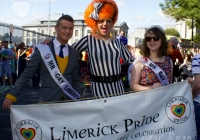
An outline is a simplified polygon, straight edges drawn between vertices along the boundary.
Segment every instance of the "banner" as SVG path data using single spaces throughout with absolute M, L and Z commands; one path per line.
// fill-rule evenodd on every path
M 13 140 L 183 140 L 195 140 L 196 132 L 193 103 L 191 95 L 191 88 L 187 81 L 159 88 L 140 92 L 132 93 L 120 96 L 102 99 L 81 101 L 79 102 L 64 103 L 48 104 L 22 105 L 12 105 L 10 114 L 11 122 L 11 127 L 13 136 Z

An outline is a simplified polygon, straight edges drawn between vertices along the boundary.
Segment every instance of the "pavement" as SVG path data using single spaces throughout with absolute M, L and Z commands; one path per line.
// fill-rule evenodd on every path
M 1 84 L 0 86 L 0 140 L 12 140 L 11 124 L 10 121 L 10 115 L 8 110 L 3 110 L 2 107 L 3 102 L 5 99 L 6 94 L 10 92 L 11 87 L 7 85 L 4 89 Z M 22 92 L 18 98 L 17 103 L 16 101 L 15 105 L 21 105 L 34 104 L 38 103 L 39 93 L 39 87 L 32 87 L 29 83 L 27 86 Z M 82 90 L 83 90 L 83 94 L 82 98 L 84 99 L 88 99 L 92 96 L 90 90 L 90 88 L 85 88 L 83 85 Z

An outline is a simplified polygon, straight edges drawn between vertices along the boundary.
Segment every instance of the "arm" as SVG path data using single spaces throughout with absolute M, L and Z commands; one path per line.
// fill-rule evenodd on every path
M 11 105 L 12 104 L 17 101 L 17 97 L 19 96 L 22 91 L 26 86 L 29 80 L 30 80 L 37 70 L 39 68 L 41 59 L 40 53 L 37 48 L 31 59 L 29 64 L 26 67 L 24 71 L 18 80 L 16 81 L 15 86 L 6 96 L 6 98 L 3 104 L 3 108 L 5 109 L 9 109 Z
M 137 61 L 135 62 L 134 63 L 134 64 L 131 71 L 130 85 L 130 89 L 135 91 L 148 90 L 154 88 L 162 87 L 161 86 L 161 84 L 159 83 L 154 83 L 153 86 L 150 86 L 146 87 L 148 86 L 143 86 L 139 84 L 140 76 L 141 76 L 141 72 L 144 66 L 144 64 L 142 62 L 142 57 L 140 57 L 134 61 Z
M 79 54 L 77 50 L 76 53 L 77 51 L 76 55 L 76 59 L 74 61 L 75 65 L 73 69 L 72 76 L 73 80 L 72 78 L 72 86 L 80 95 L 81 93 L 80 85 L 79 76 Z
M 192 87 L 192 93 L 194 99 L 200 92 L 200 74 L 195 74 L 194 77 L 194 83 Z
M 179 67 L 180 70 L 184 65 L 186 65 L 187 58 L 185 58 L 183 64 L 182 63 Z
M 120 43 L 119 41 L 120 46 L 119 47 L 121 51 L 119 52 L 121 52 L 121 56 L 126 63 L 131 63 L 135 60 L 134 59 L 131 54 L 128 50 L 121 41 Z
M 91 36 L 86 36 L 80 39 L 80 40 L 73 44 L 72 43 L 72 48 L 74 48 L 80 52 L 81 52 L 87 49 L 87 44 L 88 46 L 87 40 L 88 42 L 88 37 L 89 37 Z

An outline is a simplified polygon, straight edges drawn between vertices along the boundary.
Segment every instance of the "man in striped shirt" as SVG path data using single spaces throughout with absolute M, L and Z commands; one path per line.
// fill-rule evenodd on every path
M 194 100 L 195 116 L 196 121 L 197 135 L 197 140 L 200 140 L 200 54 L 196 55 L 193 59 L 192 64 L 192 72 L 194 76 L 194 83 L 192 87 L 192 92 Z

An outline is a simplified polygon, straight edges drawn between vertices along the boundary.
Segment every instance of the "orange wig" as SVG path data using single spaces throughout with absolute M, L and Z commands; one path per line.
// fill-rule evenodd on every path
M 85 23 L 91 28 L 92 28 L 94 33 L 97 31 L 97 23 L 98 21 L 92 18 L 90 18 L 90 14 L 94 11 L 94 7 L 93 4 L 96 3 L 102 3 L 103 5 L 101 9 L 98 14 L 99 15 L 99 19 L 106 19 L 111 18 L 113 21 L 113 26 L 116 22 L 118 17 L 118 9 L 117 5 L 114 0 L 93 0 L 88 6 L 85 11 L 84 18 Z

